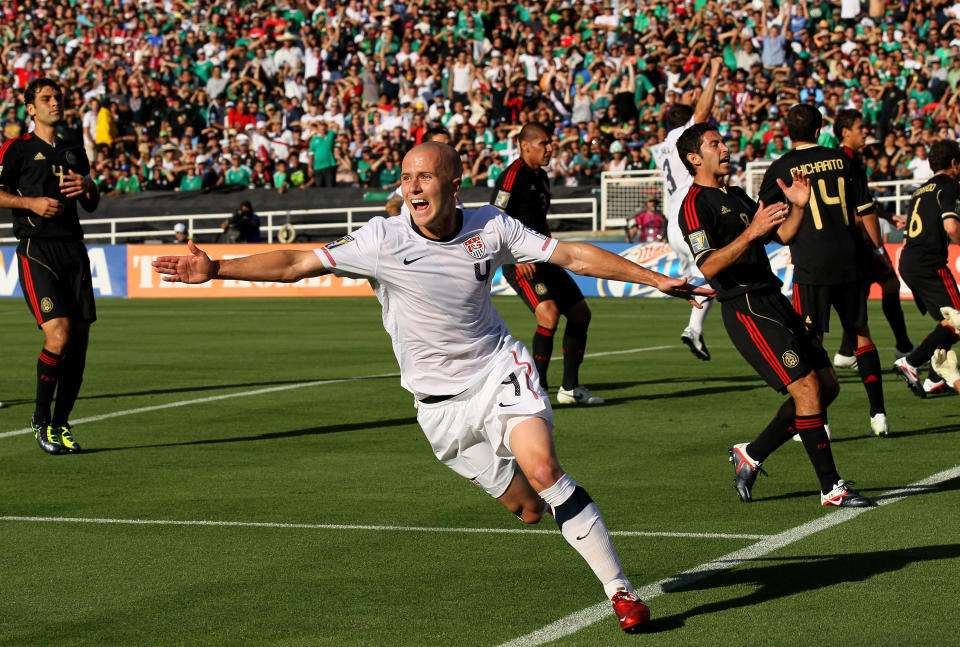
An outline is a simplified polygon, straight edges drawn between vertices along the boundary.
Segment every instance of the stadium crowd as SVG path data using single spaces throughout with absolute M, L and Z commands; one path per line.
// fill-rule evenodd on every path
M 596 184 L 601 171 L 654 168 L 650 148 L 664 139 L 664 108 L 674 101 L 693 102 L 705 79 L 710 57 L 720 56 L 724 63 L 712 117 L 732 144 L 733 183 L 741 182 L 747 161 L 777 158 L 790 148 L 781 117 L 792 103 L 808 102 L 826 117 L 821 143 L 836 145 L 830 122 L 840 108 L 862 110 L 869 130 L 865 161 L 871 180 L 924 179 L 932 174 L 926 152 L 935 138 L 957 138 L 960 127 L 960 5 L 948 0 L 822 0 L 661 2 L 657 0 L 588 1 L 478 0 L 450 3 L 421 0 L 212 0 L 205 2 L 182 0 L 1 0 L 0 7 L 0 73 L 3 77 L 0 122 L 3 139 L 17 137 L 28 127 L 21 91 L 32 78 L 49 75 L 67 89 L 64 137 L 83 141 L 102 194 L 147 190 L 195 190 L 224 184 L 287 190 L 335 185 L 392 188 L 399 183 L 399 161 L 428 127 L 442 125 L 450 131 L 463 160 L 464 186 L 492 185 L 515 153 L 512 138 L 527 121 L 552 125 L 555 154 L 547 170 L 553 184 L 568 186 Z

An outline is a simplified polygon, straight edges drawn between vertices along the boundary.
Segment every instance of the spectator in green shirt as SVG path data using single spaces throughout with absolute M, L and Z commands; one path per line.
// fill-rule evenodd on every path
M 252 173 L 249 168 L 241 164 L 241 160 L 239 155 L 235 154 L 231 158 L 231 166 L 225 171 L 225 184 L 229 186 L 241 186 L 246 187 L 250 184 Z
M 278 193 L 282 194 L 291 187 L 290 182 L 287 172 L 287 166 L 285 161 L 281 160 L 276 163 L 276 170 L 273 176 L 273 186 L 277 189 Z
M 191 191 L 200 190 L 202 187 L 202 179 L 198 172 L 198 167 L 194 166 L 189 166 L 186 171 L 185 175 L 181 179 L 180 185 L 176 190 L 183 191 Z
M 125 164 L 121 168 L 121 173 L 116 183 L 116 188 L 109 194 L 116 195 L 138 193 L 142 191 L 139 177 L 132 173 L 131 165 Z
M 314 185 L 320 188 L 335 187 L 336 161 L 333 151 L 336 135 L 336 126 L 332 126 L 324 121 L 314 122 L 314 133 L 309 139 L 309 154 L 311 159 L 314 178 Z

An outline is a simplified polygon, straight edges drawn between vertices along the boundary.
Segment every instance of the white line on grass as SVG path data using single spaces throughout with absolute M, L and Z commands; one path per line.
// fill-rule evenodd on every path
M 388 377 L 399 377 L 399 373 L 391 373 L 338 379 L 312 381 L 232 393 L 187 400 L 182 400 L 165 404 L 123 410 L 79 419 L 72 421 L 72 425 L 94 422 L 117 417 L 143 413 L 170 408 L 212 402 L 232 398 L 250 396 L 314 386 Z M 655 347 L 638 348 L 587 354 L 586 357 L 593 357 L 661 350 L 676 347 L 674 346 L 653 346 Z M 0 439 L 25 434 L 33 432 L 30 428 L 24 428 L 0 433 Z
M 770 553 L 822 530 L 848 521 L 874 508 L 843 508 L 832 511 L 814 520 L 760 540 L 754 544 L 692 568 L 679 574 L 645 586 L 635 591 L 640 598 L 647 600 Z M 580 630 L 610 616 L 612 608 L 609 601 L 605 600 L 560 619 L 535 631 L 502 644 L 498 647 L 532 647 L 551 642 Z M 960 477 L 960 464 L 910 485 L 884 493 L 875 498 L 878 507 L 899 501 L 910 495 L 926 490 L 951 479 Z
M 275 528 L 288 529 L 382 531 L 436 533 L 531 534 L 559 534 L 559 530 L 514 528 L 510 529 L 454 527 L 418 527 L 346 524 L 318 524 L 296 523 L 229 521 L 197 520 L 160 520 L 138 519 L 56 517 L 25 516 L 0 516 L 0 521 L 75 523 L 102 524 L 188 526 Z M 665 537 L 727 539 L 763 539 L 770 535 L 746 534 L 664 532 L 624 531 L 611 531 L 610 535 L 629 537 Z

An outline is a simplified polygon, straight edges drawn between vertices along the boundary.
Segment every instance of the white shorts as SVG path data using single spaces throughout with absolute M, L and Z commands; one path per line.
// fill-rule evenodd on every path
M 508 336 L 504 348 L 493 362 L 485 377 L 462 393 L 441 402 L 429 404 L 419 401 L 417 419 L 437 458 L 457 473 L 478 485 L 494 498 L 500 497 L 510 484 L 516 469 L 516 461 L 510 448 L 510 433 L 519 422 L 532 417 L 541 417 L 552 431 L 553 425 L 552 410 L 547 393 L 542 388 L 535 372 L 532 356 L 522 343 Z

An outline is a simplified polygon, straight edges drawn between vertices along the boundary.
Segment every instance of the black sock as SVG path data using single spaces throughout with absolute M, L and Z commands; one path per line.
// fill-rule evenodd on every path
M 849 338 L 847 334 L 842 334 L 842 338 L 840 347 L 838 350 L 838 354 L 848 357 L 855 355 L 855 349 L 853 344 Z
M 532 350 L 534 358 L 534 363 L 539 375 L 542 388 L 546 391 L 548 391 L 547 373 L 550 360 L 553 350 L 555 329 L 550 329 L 542 326 L 538 326 L 533 337 Z
M 37 367 L 37 383 L 35 411 L 33 415 L 33 420 L 40 423 L 48 423 L 50 419 L 50 412 L 51 406 L 57 386 L 63 363 L 63 355 L 54 353 L 43 348 L 38 358 Z
M 564 366 L 562 383 L 563 389 L 570 390 L 579 385 L 579 367 L 582 361 L 587 338 L 587 324 L 572 323 L 568 321 L 565 328 L 562 345 L 562 350 L 564 357 Z
M 881 364 L 879 354 L 874 344 L 872 343 L 857 349 L 856 353 L 858 364 L 858 370 L 869 400 L 871 417 L 879 413 L 885 413 L 884 398 L 881 375 Z
M 899 294 L 895 293 L 884 293 L 882 296 L 882 310 L 896 339 L 896 348 L 902 352 L 907 352 L 914 346 L 908 336 L 903 313 Z
M 935 328 L 906 358 L 908 363 L 914 367 L 918 367 L 928 362 L 937 348 L 950 347 L 957 339 L 957 335 L 952 327 L 948 327 L 938 324 Z
M 750 457 L 759 462 L 765 461 L 767 457 L 788 440 L 797 432 L 794 424 L 795 414 L 795 403 L 792 397 L 782 404 L 774 418 L 752 443 L 747 446 L 746 450 Z
M 830 441 L 824 427 L 826 423 L 826 414 L 818 414 L 805 416 L 797 415 L 795 419 L 798 432 L 819 480 L 822 493 L 829 493 L 840 478 L 837 472 L 830 447 Z
M 58 384 L 53 416 L 51 423 L 56 427 L 68 424 L 69 417 L 77 398 L 82 383 L 85 364 L 86 350 L 76 349 L 71 348 L 69 353 L 64 354 L 60 378 Z

